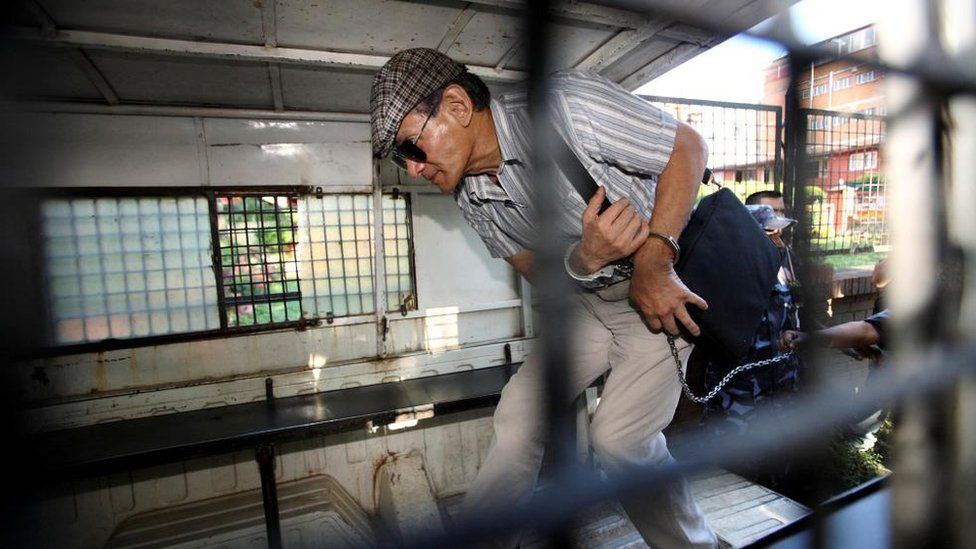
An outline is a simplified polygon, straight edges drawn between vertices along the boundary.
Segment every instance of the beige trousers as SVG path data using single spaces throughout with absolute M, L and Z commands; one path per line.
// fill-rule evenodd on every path
M 569 339 L 571 361 L 565 372 L 571 398 L 575 399 L 596 379 L 609 370 L 609 375 L 589 430 L 591 446 L 607 474 L 626 473 L 629 468 L 668 464 L 672 460 L 662 431 L 671 421 L 681 393 L 675 367 L 665 336 L 651 333 L 627 299 L 627 283 L 622 283 L 597 293 L 577 294 L 573 300 L 571 332 Z M 487 456 L 465 498 L 464 511 L 471 513 L 493 506 L 525 505 L 532 495 L 543 457 L 547 429 L 541 420 L 544 385 L 544 373 L 538 353 L 533 353 L 505 387 L 494 415 L 494 439 Z M 685 481 L 681 479 L 653 493 L 645 493 L 620 501 L 632 521 L 650 547 L 668 548 L 715 547 L 718 542 L 692 497 Z M 684 366 L 691 351 L 690 344 L 678 340 L 680 354 Z M 518 538 L 514 536 L 501 542 L 503 546 L 513 546 Z

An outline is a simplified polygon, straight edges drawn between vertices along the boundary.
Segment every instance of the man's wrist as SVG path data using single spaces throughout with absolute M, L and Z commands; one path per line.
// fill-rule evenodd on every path
M 584 265 L 582 266 L 573 264 L 573 257 L 579 253 L 580 242 L 577 241 L 569 246 L 564 257 L 564 263 L 567 273 L 574 279 L 578 281 L 585 282 L 593 281 L 600 277 L 609 276 L 613 274 L 613 268 L 600 265 L 595 268 L 590 269 Z
M 637 262 L 660 268 L 671 268 L 674 264 L 675 258 L 673 249 L 664 240 L 656 238 L 648 238 L 635 255 Z
M 569 257 L 569 264 L 575 274 L 586 275 L 598 270 L 603 265 L 594 265 L 590 259 L 582 251 L 582 242 L 578 242 L 572 245 L 573 249 Z

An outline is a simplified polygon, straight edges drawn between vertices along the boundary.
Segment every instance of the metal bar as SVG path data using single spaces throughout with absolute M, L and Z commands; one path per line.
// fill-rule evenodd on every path
M 258 464 L 261 481 L 263 505 L 268 545 L 270 549 L 280 549 L 282 545 L 280 521 L 275 474 L 275 447 L 273 443 L 260 444 L 256 450 L 256 460 Z
M 268 63 L 267 67 L 269 76 L 269 82 L 272 93 L 274 108 L 275 112 L 280 112 L 284 110 L 283 93 L 281 78 L 280 64 L 275 63 Z
M 369 113 L 311 111 L 277 111 L 269 110 L 155 105 L 107 105 L 96 103 L 72 102 L 42 102 L 0 101 L 0 111 L 88 114 L 130 116 L 166 116 L 243 119 L 338 122 L 369 123 Z
M 590 2 L 571 1 L 551 3 L 549 10 L 550 15 L 572 20 L 626 28 L 632 28 L 635 24 L 639 24 L 646 16 L 631 11 L 600 5 Z M 525 0 L 469 0 L 470 4 L 489 6 L 523 13 L 529 3 Z
M 640 68 L 618 82 L 626 89 L 633 90 L 638 88 L 656 76 L 665 72 L 676 66 L 681 64 L 725 39 L 724 37 L 703 44 L 693 43 L 685 43 L 677 45 L 666 53 Z
M 471 20 L 478 12 L 469 4 L 460 11 L 457 17 L 449 27 L 436 48 L 440 52 L 445 53 L 453 46 L 464 29 Z
M 93 84 L 109 105 L 117 105 L 121 102 L 114 89 L 102 73 L 87 55 L 80 49 L 72 49 L 67 52 L 78 68 L 84 72 L 89 81 Z
M 54 38 L 46 37 L 37 29 L 13 27 L 6 34 L 6 38 L 54 47 L 76 47 L 147 54 L 205 58 L 234 62 L 255 61 L 321 67 L 342 67 L 354 69 L 379 69 L 390 57 L 381 55 L 357 54 L 343 52 L 211 42 L 205 42 L 61 29 Z M 508 70 L 496 71 L 493 67 L 468 65 L 470 72 L 490 81 L 510 82 L 522 80 L 526 75 L 519 71 Z
M 540 334 L 545 393 L 536 396 L 543 400 L 537 404 L 543 411 L 542 419 L 548 430 L 547 453 L 552 456 L 557 481 L 552 489 L 562 494 L 570 490 L 568 482 L 576 470 L 575 414 L 571 404 L 576 395 L 570 394 L 568 378 L 564 374 L 564 367 L 570 360 L 566 335 L 570 332 L 567 298 L 573 292 L 568 279 L 563 272 L 561 242 L 556 227 L 561 204 L 554 186 L 540 185 L 535 205 L 537 229 L 533 265 L 540 280 L 546 281 L 540 288 L 546 329 Z M 550 95 L 548 78 L 551 72 L 553 45 L 549 1 L 537 0 L 526 9 L 524 34 L 530 64 L 528 90 L 528 111 L 531 122 L 531 163 L 532 177 L 539 181 L 555 181 L 555 169 L 553 140 L 558 139 L 550 106 L 553 100 Z M 571 545 L 569 534 L 571 519 L 568 515 L 558 529 L 551 532 L 550 544 L 554 547 L 567 547 Z
M 609 66 L 643 43 L 653 38 L 656 33 L 670 25 L 673 21 L 660 17 L 653 17 L 640 25 L 639 27 L 623 30 L 588 55 L 573 67 L 577 69 L 585 69 L 599 71 Z
M 742 103 L 712 100 L 680 98 L 651 95 L 636 95 L 639 97 L 651 102 L 663 103 L 686 104 L 700 105 L 736 109 L 743 109 L 774 112 L 782 111 L 780 107 L 773 105 Z
M 373 267 L 374 310 L 377 320 L 377 329 L 383 332 L 377 334 L 377 356 L 384 358 L 387 354 L 387 339 L 384 332 L 388 329 L 388 323 L 380 321 L 386 314 L 386 291 L 385 244 L 383 230 L 383 207 L 382 202 L 383 194 L 379 176 L 378 161 L 374 161 L 373 179 L 374 189 L 372 197 L 371 219 L 372 225 L 370 233 L 373 237 L 372 247 L 373 251 Z
M 212 259 L 212 268 L 214 273 L 217 296 L 217 301 L 221 332 L 229 328 L 226 307 L 226 295 L 224 285 L 223 266 L 218 225 L 217 196 L 215 192 L 211 190 L 205 192 L 207 199 L 210 224 Z

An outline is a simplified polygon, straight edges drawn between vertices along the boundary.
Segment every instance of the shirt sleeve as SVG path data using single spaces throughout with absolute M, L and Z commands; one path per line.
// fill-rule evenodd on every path
M 873 326 L 879 335 L 879 340 L 878 347 L 885 349 L 888 347 L 887 328 L 890 313 L 889 309 L 885 309 L 866 318 L 865 321 Z
M 660 175 L 668 164 L 674 147 L 677 123 L 675 118 L 599 74 L 588 71 L 568 71 L 555 75 L 553 87 L 562 93 L 571 118 L 571 124 L 581 144 L 589 155 L 596 161 L 614 166 L 627 173 L 654 176 Z

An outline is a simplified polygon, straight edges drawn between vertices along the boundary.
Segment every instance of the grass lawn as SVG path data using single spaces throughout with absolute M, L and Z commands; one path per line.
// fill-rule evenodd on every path
M 888 255 L 886 252 L 864 252 L 853 254 L 831 254 L 820 256 L 822 262 L 830 265 L 836 269 L 859 267 L 872 267 L 879 261 Z

